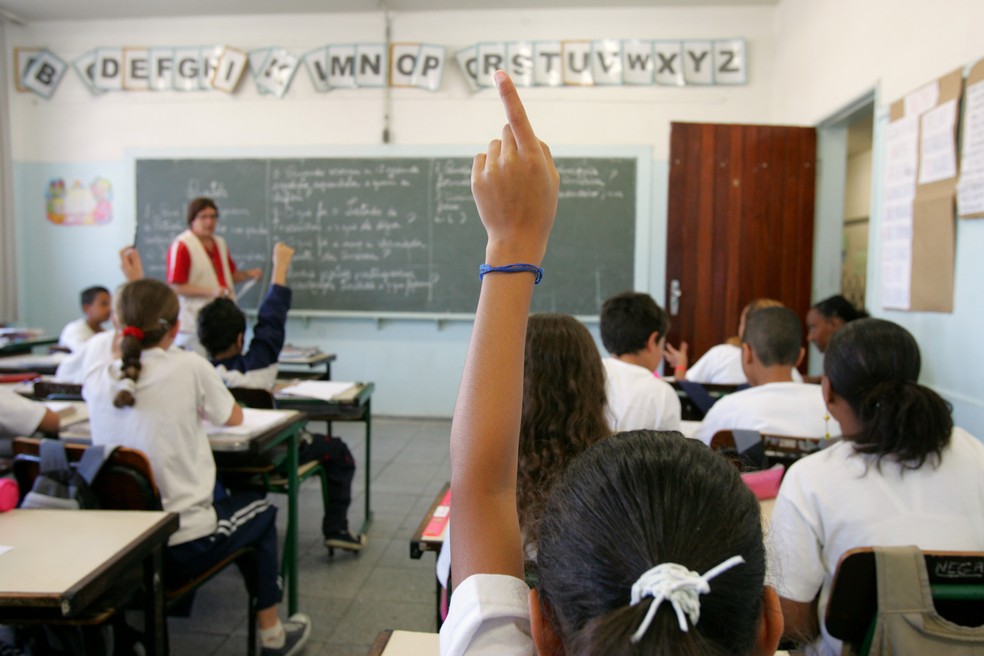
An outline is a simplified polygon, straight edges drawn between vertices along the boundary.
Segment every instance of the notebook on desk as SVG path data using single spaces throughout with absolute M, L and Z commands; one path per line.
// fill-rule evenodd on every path
M 247 408 L 243 408 L 243 422 L 236 426 L 214 425 L 204 420 L 203 424 L 210 439 L 224 435 L 234 436 L 238 438 L 245 437 L 253 437 L 261 434 L 283 420 L 285 416 L 293 414 L 295 411 L 285 410 L 267 410 Z
M 355 387 L 356 382 L 324 381 L 302 381 L 295 384 L 280 389 L 278 393 L 286 395 L 313 398 L 325 401 L 331 401 Z

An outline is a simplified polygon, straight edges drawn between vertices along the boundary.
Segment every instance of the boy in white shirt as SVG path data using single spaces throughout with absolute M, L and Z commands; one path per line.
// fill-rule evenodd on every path
M 99 286 L 93 286 L 82 291 L 80 295 L 80 302 L 84 316 L 67 324 L 63 329 L 59 338 L 59 346 L 73 352 L 79 351 L 83 343 L 96 334 L 103 331 L 102 325 L 110 319 L 112 306 L 110 292 L 106 288 Z
M 707 413 L 696 436 L 708 445 L 717 431 L 739 429 L 755 430 L 761 433 L 799 437 L 820 437 L 840 435 L 840 427 L 827 413 L 820 386 L 794 382 L 792 372 L 804 356 L 801 324 L 795 313 L 785 307 L 771 307 L 749 312 L 742 337 L 741 362 L 751 388 L 730 394 L 716 402 Z
M 669 323 L 668 315 L 647 293 L 625 292 L 608 299 L 603 306 L 600 318 L 600 330 L 603 343 L 611 356 L 603 359 L 606 376 L 606 390 L 609 419 L 613 432 L 642 429 L 667 430 L 680 430 L 681 402 L 673 387 L 653 374 L 661 362 Z

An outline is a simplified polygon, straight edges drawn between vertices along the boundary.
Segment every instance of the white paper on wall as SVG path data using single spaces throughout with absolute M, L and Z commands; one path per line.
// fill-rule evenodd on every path
M 413 77 L 414 86 L 431 91 L 439 90 L 442 82 L 446 49 L 442 46 L 423 44 L 420 49 Z
M 886 131 L 886 152 L 883 211 L 881 237 L 882 242 L 881 257 L 882 303 L 885 308 L 908 310 L 911 304 L 913 205 L 915 199 L 918 153 L 919 115 L 910 115 L 889 124 Z
M 617 40 L 605 39 L 592 42 L 591 62 L 592 76 L 595 84 L 602 85 L 619 85 L 623 84 L 622 64 L 621 43 Z
M 906 95 L 903 100 L 905 116 L 919 116 L 924 112 L 934 107 L 938 104 L 940 90 L 939 87 L 939 81 L 936 80 L 923 87 Z
M 106 91 L 117 91 L 122 90 L 123 72 L 122 62 L 123 58 L 123 52 L 121 48 L 99 48 L 96 52 L 94 82 L 99 89 Z
M 149 91 L 150 86 L 149 63 L 149 50 L 145 48 L 123 48 L 123 88 L 128 91 L 135 90 Z
M 78 57 L 73 63 L 73 67 L 79 77 L 90 91 L 97 95 L 105 92 L 96 86 L 94 78 L 96 57 L 96 50 L 91 50 Z
M 478 45 L 477 58 L 477 83 L 480 87 L 487 88 L 495 87 L 492 77 L 495 71 L 505 66 L 507 50 L 505 43 L 497 42 L 495 43 L 482 43 Z
M 655 71 L 654 76 L 656 83 L 663 85 L 681 86 L 685 85 L 684 72 L 684 53 L 682 43 L 678 41 L 654 41 L 653 46 Z
M 466 80 L 471 91 L 477 91 L 479 87 L 477 80 L 477 68 L 478 46 L 473 46 L 456 52 L 455 57 Z
M 356 79 L 358 87 L 383 87 L 387 85 L 387 76 L 388 72 L 387 65 L 386 48 L 385 44 L 356 44 Z
M 731 39 L 714 41 L 714 84 L 740 85 L 747 83 L 747 71 L 744 39 Z
M 149 52 L 149 89 L 157 91 L 165 91 L 173 89 L 174 50 L 169 48 L 164 49 L 160 48 L 152 48 Z
M 248 66 L 248 57 L 245 52 L 234 48 L 225 47 L 218 60 L 217 65 L 210 80 L 210 85 L 214 88 L 227 93 L 234 93 Z
M 541 86 L 561 86 L 563 82 L 562 45 L 560 41 L 539 41 L 534 43 L 534 76 L 535 84 Z
M 957 114 L 957 99 L 952 99 L 921 114 L 919 178 L 919 184 L 925 184 L 955 177 L 957 173 L 957 159 L 955 134 Z
M 328 88 L 354 88 L 358 87 L 357 78 L 356 45 L 332 45 L 327 48 L 326 62 L 328 77 Z
M 627 40 L 622 42 L 622 58 L 623 80 L 626 85 L 650 85 L 654 82 L 655 60 L 652 41 L 640 40 Z
M 390 68 L 392 85 L 396 87 L 409 87 L 413 86 L 414 71 L 416 67 L 418 54 L 420 50 L 420 44 L 394 44 L 391 49 L 391 55 Z
M 272 48 L 260 72 L 256 77 L 256 87 L 281 99 L 286 94 L 300 61 L 298 57 L 284 48 Z
M 201 68 L 198 83 L 200 89 L 205 90 L 213 88 L 211 82 L 219 65 L 220 61 L 225 49 L 223 46 L 207 46 L 200 49 Z
M 533 64 L 534 52 L 533 43 L 528 41 L 519 41 L 506 44 L 506 68 L 517 87 L 530 87 L 534 85 L 534 68 Z
M 582 86 L 590 86 L 594 84 L 591 63 L 592 42 L 588 41 L 563 41 L 562 46 L 563 81 L 565 85 Z
M 22 82 L 25 87 L 36 94 L 47 99 L 51 97 L 68 68 L 68 64 L 48 50 L 42 50 L 37 56 L 33 58 L 30 65 L 25 72 Z
M 713 84 L 714 78 L 713 43 L 709 41 L 684 41 L 683 46 L 683 76 L 686 84 L 703 85 Z
M 961 178 L 957 188 L 958 214 L 962 216 L 974 214 L 984 213 L 984 80 L 967 86 L 965 93 L 965 100 L 963 124 L 963 142 L 961 152 Z
M 201 48 L 175 48 L 174 55 L 173 88 L 180 91 L 199 91 L 199 77 L 201 70 Z

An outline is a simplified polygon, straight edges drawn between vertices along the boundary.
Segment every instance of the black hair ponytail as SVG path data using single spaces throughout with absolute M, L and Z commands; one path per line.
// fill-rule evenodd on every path
M 932 457 L 937 462 L 948 443 L 953 426 L 950 405 L 933 390 L 917 383 L 922 361 L 917 344 L 909 332 L 894 323 L 878 319 L 863 319 L 849 323 L 832 337 L 825 356 L 824 370 L 833 391 L 845 399 L 857 416 L 861 429 L 858 435 L 848 436 L 858 452 L 877 455 L 879 467 L 883 458 L 890 456 L 907 468 L 919 469 Z

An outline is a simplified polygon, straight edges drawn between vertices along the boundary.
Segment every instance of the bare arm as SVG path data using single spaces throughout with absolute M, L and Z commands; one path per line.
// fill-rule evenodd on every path
M 262 269 L 258 268 L 252 268 L 254 269 L 240 270 L 235 271 L 232 275 L 233 281 L 237 283 L 252 279 L 259 280 L 262 276 Z
M 127 246 L 120 250 L 119 254 L 120 258 L 120 266 L 125 278 L 129 282 L 144 278 L 144 273 L 141 256 L 135 247 L 131 246 Z
M 50 434 L 57 434 L 60 427 L 60 419 L 59 415 L 47 408 L 36 430 Z
M 490 273 L 483 280 L 474 327 L 454 413 L 451 438 L 452 494 L 454 506 L 452 568 L 459 582 L 476 573 L 497 573 L 521 577 L 523 560 L 515 493 L 522 389 L 525 333 L 534 276 L 530 273 Z M 556 210 L 559 179 L 548 148 L 536 138 L 511 80 L 502 71 L 496 73 L 496 81 L 509 123 L 503 130 L 502 139 L 491 142 L 487 153 L 475 156 L 472 174 L 472 189 L 487 236 L 486 263 L 495 266 L 516 263 L 541 264 Z
M 780 596 L 780 603 L 785 623 L 783 638 L 794 641 L 799 644 L 807 644 L 819 635 L 818 604 L 818 597 L 811 602 L 796 602 Z
M 225 422 L 224 425 L 229 426 L 236 426 L 242 424 L 244 417 L 242 407 L 238 403 L 234 403 L 233 406 L 232 411 L 229 417 Z

